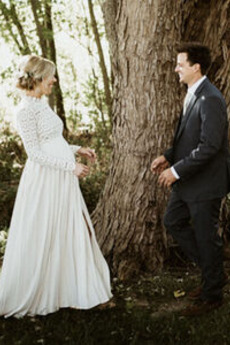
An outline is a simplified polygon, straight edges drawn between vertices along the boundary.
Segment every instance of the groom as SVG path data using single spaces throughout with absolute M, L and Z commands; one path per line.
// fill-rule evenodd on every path
M 211 83 L 205 74 L 211 63 L 210 52 L 207 47 L 195 42 L 182 44 L 178 49 L 177 62 L 175 70 L 178 74 L 180 82 L 186 84 L 188 88 L 179 122 L 172 145 L 164 154 L 153 161 L 151 167 L 152 172 L 159 174 L 159 183 L 166 188 L 172 185 L 172 192 L 165 215 L 164 222 L 166 229 L 177 241 L 189 258 L 200 266 L 202 275 L 202 285 L 190 293 L 191 298 L 197 299 L 196 303 L 188 306 L 181 314 L 186 315 L 198 315 L 219 307 L 222 303 L 222 290 L 225 280 L 223 269 L 222 248 L 222 239 L 218 232 L 218 224 L 221 199 L 227 194 L 229 185 L 227 164 L 228 156 L 228 126 L 226 104 L 220 91 Z

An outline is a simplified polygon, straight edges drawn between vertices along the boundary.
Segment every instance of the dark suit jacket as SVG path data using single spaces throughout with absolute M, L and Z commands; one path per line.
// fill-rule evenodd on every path
M 180 178 L 173 186 L 173 187 L 185 201 L 206 200 L 222 197 L 226 195 L 229 189 L 228 166 L 228 125 L 226 105 L 222 95 L 218 89 L 206 78 L 198 88 L 188 107 L 185 115 L 181 115 L 173 142 L 173 146 L 165 152 L 164 156 L 174 167 Z

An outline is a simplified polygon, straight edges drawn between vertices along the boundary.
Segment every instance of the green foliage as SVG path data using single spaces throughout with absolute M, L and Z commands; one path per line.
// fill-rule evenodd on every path
M 96 171 L 93 173 L 91 173 L 91 175 L 80 181 L 80 186 L 89 211 L 91 213 L 95 208 L 99 198 L 100 194 L 105 183 L 106 178 L 107 174 L 105 172 L 101 171 Z
M 18 135 L 13 132 L 9 124 L 2 121 L 0 123 L 0 211 L 0 228 L 4 227 L 9 225 L 9 223 L 12 211 L 16 193 L 19 180 L 26 157 L 22 144 Z
M 112 150 L 111 133 L 111 127 L 110 122 L 106 113 L 107 110 L 105 102 L 105 96 L 103 87 L 100 84 L 99 79 L 94 72 L 83 85 L 84 105 L 88 111 L 88 116 L 90 120 L 89 124 L 84 125 L 85 130 L 79 131 L 78 125 L 80 124 L 76 119 L 80 119 L 80 116 L 73 113 L 68 118 L 69 129 L 70 127 L 73 133 L 69 135 L 69 142 L 86 147 L 94 148 L 97 155 L 97 163 L 90 167 L 91 172 L 89 176 L 84 179 L 80 180 L 81 188 L 89 210 L 91 212 L 93 211 L 97 203 L 100 194 L 105 182 L 108 172 Z M 84 164 L 88 164 L 87 161 L 83 161 Z M 73 135 L 74 132 L 79 134 Z
M 110 122 L 107 113 L 107 109 L 105 101 L 105 95 L 104 88 L 100 85 L 100 81 L 94 72 L 88 79 L 86 83 L 83 84 L 84 105 L 88 110 L 88 116 L 90 120 L 88 127 L 89 131 L 92 131 L 96 133 L 95 138 L 95 142 L 99 151 L 101 146 L 111 147 L 111 137 L 112 131 Z
M 18 179 L 21 173 L 25 160 L 26 156 L 20 139 L 18 135 L 11 129 L 10 124 L 2 121 L 0 123 L 0 131 L 1 135 L 0 140 L 0 158 L 1 156 L 0 165 L 0 180 L 10 182 Z
M 3 258 L 6 246 L 8 233 L 8 229 L 6 228 L 4 228 L 4 229 L 0 231 L 0 259 L 2 259 Z
M 97 155 L 97 159 L 96 163 L 92 165 L 85 159 L 77 157 L 77 161 L 90 166 L 90 175 L 83 179 L 80 179 L 80 184 L 83 195 L 90 213 L 93 211 L 96 206 L 98 200 L 101 192 L 104 186 L 105 182 L 108 172 L 109 165 L 111 152 L 111 144 L 108 139 L 107 142 L 104 141 L 99 132 L 91 132 L 87 130 L 83 130 L 80 134 L 76 135 L 70 134 L 68 138 L 69 143 L 74 144 L 85 147 L 90 147 L 94 149 Z
M 0 0 L 0 21 L 1 35 L 10 46 L 14 52 L 17 48 L 19 52 L 23 54 L 27 54 L 31 51 L 35 52 L 39 51 L 38 40 L 37 41 L 35 26 L 30 6 L 28 6 L 28 1 L 23 0 L 17 1 L 19 0 L 4 1 Z M 27 45 L 29 41 L 29 46 Z M 24 38 L 22 37 L 24 34 Z M 11 43 L 14 42 L 14 44 Z

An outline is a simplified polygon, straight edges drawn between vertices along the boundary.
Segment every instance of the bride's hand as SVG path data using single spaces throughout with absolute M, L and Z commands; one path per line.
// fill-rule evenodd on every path
M 88 167 L 85 165 L 80 163 L 76 163 L 75 170 L 74 169 L 74 174 L 79 178 L 81 178 L 87 176 L 89 173 L 89 169 L 90 171 L 89 167 Z
M 80 156 L 85 157 L 90 160 L 90 162 L 94 163 L 96 159 L 96 155 L 93 149 L 81 147 L 78 151 L 79 152 L 77 152 Z

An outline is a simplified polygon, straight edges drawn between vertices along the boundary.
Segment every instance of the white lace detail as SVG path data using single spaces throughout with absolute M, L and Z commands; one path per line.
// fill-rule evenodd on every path
M 59 136 L 62 135 L 63 127 L 61 119 L 52 111 L 47 102 L 42 99 L 38 99 L 31 97 L 25 97 L 21 103 L 16 114 L 16 118 L 18 130 L 23 142 L 28 158 L 44 166 L 48 166 L 57 169 L 68 171 L 75 171 L 75 162 L 54 157 L 49 155 L 40 149 L 40 145 L 46 143 L 50 140 Z
M 76 154 L 81 147 L 82 146 L 73 145 L 69 145 L 73 153 Z

